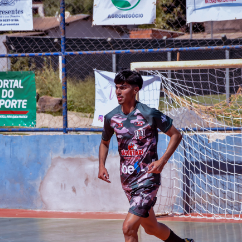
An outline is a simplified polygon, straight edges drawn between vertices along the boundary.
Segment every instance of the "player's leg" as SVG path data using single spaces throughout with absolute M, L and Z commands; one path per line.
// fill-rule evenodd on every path
M 123 224 L 123 233 L 125 238 L 125 242 L 138 242 L 138 229 L 140 225 L 141 219 L 142 218 L 138 216 L 131 213 L 128 213 Z
M 171 230 L 164 224 L 158 222 L 155 216 L 155 214 L 153 208 L 151 208 L 149 212 L 149 217 L 147 218 L 142 218 L 141 221 L 141 225 L 144 229 L 147 234 L 153 235 L 160 239 L 164 241 L 169 241 L 171 240 L 168 240 L 171 234 Z M 171 241 L 177 242 L 184 242 L 184 240 L 179 237 L 175 235 L 174 240 Z
M 151 208 L 149 212 L 149 217 L 145 218 L 141 218 L 141 225 L 144 229 L 147 234 L 153 235 L 162 240 L 166 242 L 195 242 L 191 239 L 183 239 L 178 236 L 164 224 L 158 222 L 155 216 L 155 214 L 153 208 Z
M 138 234 L 137 236 L 139 226 L 142 225 L 147 233 L 167 242 L 195 242 L 192 240 L 186 240 L 182 239 L 178 236 L 165 225 L 161 223 L 158 223 L 154 212 L 153 207 L 156 201 L 156 196 L 159 186 L 157 185 L 153 185 L 148 187 L 142 187 L 132 194 L 130 201 L 130 207 L 129 212 L 124 222 L 123 227 L 123 231 L 125 239 L 125 242 L 138 242 Z

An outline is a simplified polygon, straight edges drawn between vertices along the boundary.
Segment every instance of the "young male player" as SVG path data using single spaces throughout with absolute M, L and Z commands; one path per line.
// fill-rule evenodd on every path
M 150 108 L 146 105 L 136 101 L 136 95 L 143 85 L 143 80 L 140 74 L 136 72 L 128 70 L 124 70 L 117 74 L 114 81 L 116 85 L 116 93 L 118 101 L 120 105 L 105 116 L 103 133 L 99 151 L 99 171 L 98 178 L 110 183 L 108 171 L 105 167 L 105 164 L 108 152 L 110 140 L 115 131 L 118 142 L 118 148 L 120 156 L 120 170 L 122 187 L 130 203 L 130 208 L 123 224 L 123 231 L 126 242 L 138 242 L 137 232 L 140 224 L 147 233 L 153 235 L 166 242 L 195 242 L 191 239 L 182 239 L 179 237 L 165 225 L 157 222 L 154 212 L 153 207 L 156 201 L 156 196 L 160 183 L 160 174 L 163 168 L 178 146 L 182 139 L 181 135 L 172 124 L 172 119 L 153 108 Z M 158 160 L 157 151 L 158 133 L 157 128 L 168 135 L 170 139 L 167 149 L 162 157 Z

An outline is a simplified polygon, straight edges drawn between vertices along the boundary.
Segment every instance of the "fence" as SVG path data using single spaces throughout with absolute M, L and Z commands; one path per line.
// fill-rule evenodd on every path
M 73 16 L 65 16 L 65 0 L 60 0 L 60 16 L 37 19 L 33 19 L 36 32 L 29 36 L 24 33 L 19 36 L 12 34 L 7 34 L 5 43 L 8 53 L 0 53 L 0 65 L 5 66 L 5 70 L 26 71 L 35 71 L 37 88 L 40 96 L 49 95 L 61 100 L 62 108 L 55 112 L 37 112 L 37 128 L 0 128 L 0 132 L 61 132 L 65 134 L 69 132 L 101 132 L 102 128 L 90 127 L 93 115 L 95 96 L 95 84 L 93 74 L 93 69 L 111 71 L 115 72 L 129 67 L 132 62 L 228 59 L 238 59 L 242 57 L 242 35 L 239 31 L 227 34 L 227 38 L 216 32 L 216 22 L 211 29 L 212 22 L 208 24 L 194 23 L 187 27 L 185 19 L 185 1 L 176 1 L 165 4 L 157 0 L 157 9 L 168 15 L 168 19 L 158 18 L 157 25 L 158 29 L 141 27 L 137 29 L 125 26 L 106 27 L 92 26 L 91 16 L 82 14 Z M 227 70 L 179 71 L 160 73 L 154 73 L 161 77 L 162 83 L 162 91 L 160 97 L 160 106 L 168 108 L 168 114 L 172 116 L 180 115 L 179 122 L 174 125 L 186 132 L 180 152 L 181 160 L 173 159 L 174 169 L 180 174 L 169 180 L 172 185 L 174 179 L 178 179 L 179 187 L 170 186 L 171 190 L 179 188 L 179 195 L 171 197 L 180 200 L 176 203 L 168 204 L 169 211 L 175 211 L 171 207 L 175 205 L 185 213 L 210 213 L 214 210 L 218 213 L 216 205 L 222 203 L 222 211 L 230 198 L 229 206 L 225 208 L 225 213 L 240 215 L 241 197 L 241 180 L 239 176 L 241 172 L 241 136 L 232 134 L 227 137 L 226 131 L 241 131 L 241 89 L 242 77 L 241 68 L 231 70 Z M 225 131 L 224 137 L 215 142 L 207 133 L 202 136 L 194 131 Z M 194 126 L 187 126 L 185 118 L 193 122 Z M 174 11 L 174 6 L 179 10 L 180 14 Z M 235 212 L 232 208 L 235 201 L 236 207 Z M 215 141 L 218 134 L 214 132 Z M 206 207 L 203 201 L 206 196 Z M 168 82 L 172 79 L 173 83 Z
M 162 11 L 170 17 L 166 20 L 157 19 L 157 29 L 151 28 L 147 29 L 143 27 L 138 29 L 131 26 L 95 26 L 91 27 L 91 16 L 82 14 L 71 16 L 65 15 L 65 0 L 60 0 L 60 16 L 42 18 L 44 19 L 34 18 L 35 34 L 30 37 L 23 33 L 19 36 L 11 34 L 7 35 L 5 43 L 8 53 L 0 55 L 1 60 L 7 59 L 8 70 L 35 70 L 40 95 L 48 95 L 62 98 L 62 117 L 59 112 L 55 113 L 37 113 L 37 128 L 0 128 L 0 132 L 10 132 L 19 131 L 28 132 L 64 132 L 62 133 L 85 131 L 99 132 L 103 129 L 89 127 L 93 118 L 95 89 L 93 74 L 93 69 L 111 71 L 115 72 L 130 67 L 130 62 L 193 60 L 223 59 L 228 58 L 234 59 L 241 58 L 242 52 L 241 38 L 239 38 L 237 33 L 229 33 L 227 38 L 216 32 L 216 23 L 192 23 L 189 28 L 185 22 L 185 1 L 179 1 L 175 4 L 180 13 L 172 17 L 168 14 L 174 14 L 174 4 L 157 2 L 157 14 Z M 88 95 L 94 100 L 81 98 L 76 91 L 84 88 L 83 96 Z M 233 94 L 237 92 L 239 84 L 235 87 L 230 87 L 229 93 Z M 225 88 L 221 82 L 219 92 L 226 93 Z M 203 89 L 209 92 L 205 82 Z M 49 79 L 55 80 L 49 86 Z M 161 99 L 165 94 L 161 92 Z M 235 80 L 240 84 L 240 79 Z M 69 82 L 69 90 L 66 89 Z M 61 79 L 62 83 L 57 82 Z

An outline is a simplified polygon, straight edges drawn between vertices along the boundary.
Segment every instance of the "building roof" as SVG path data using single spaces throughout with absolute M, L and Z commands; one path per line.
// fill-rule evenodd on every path
M 6 34 L 5 34 L 6 36 L 11 37 L 19 37 L 34 36 L 40 36 L 45 35 L 45 32 L 22 32 L 18 33 L 20 32 L 14 32 L 16 33 Z
M 242 38 L 242 32 L 235 32 L 233 33 L 214 33 L 213 35 L 213 39 L 221 39 L 222 34 L 223 35 L 227 35 L 225 36 L 229 39 L 237 39 Z M 211 33 L 208 33 L 204 32 L 202 33 L 193 33 L 192 35 L 192 39 L 211 39 Z M 176 39 L 190 39 L 190 35 L 189 33 L 185 33 L 187 34 L 177 37 Z
M 164 37 L 171 38 L 175 38 L 179 36 L 184 35 L 184 33 L 182 32 L 174 31 L 170 30 L 156 29 L 158 28 L 143 29 L 137 28 L 139 29 L 132 29 L 130 32 L 130 38 L 133 39 L 163 39 Z
M 54 28 L 59 27 L 60 24 L 59 19 L 60 21 L 59 17 L 35 17 L 37 18 L 33 18 L 34 31 L 45 31 Z M 69 23 L 74 22 L 80 20 L 86 19 L 86 18 L 90 17 L 90 15 L 82 14 L 77 14 L 79 15 L 70 16 L 65 18 L 66 23 Z

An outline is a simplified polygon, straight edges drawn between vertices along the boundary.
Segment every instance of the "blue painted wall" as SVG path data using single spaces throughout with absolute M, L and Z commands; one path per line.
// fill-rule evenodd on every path
M 16 136 L 0 135 L 0 195 L 0 208 L 13 208 L 36 209 L 43 209 L 43 203 L 40 194 L 39 188 L 51 165 L 53 157 L 72 158 L 78 157 L 80 158 L 91 157 L 95 157 L 97 160 L 101 135 L 36 135 Z M 118 149 L 116 138 L 114 137 L 111 142 L 109 156 L 118 155 L 117 149 Z M 159 146 L 158 150 L 160 155 L 166 146 L 166 139 L 165 135 L 159 135 Z
M 50 170 L 57 167 L 56 159 L 66 163 L 66 169 L 73 167 L 74 159 L 79 159 L 82 168 L 74 181 L 79 188 L 76 192 L 72 185 L 67 182 L 66 185 L 72 187 L 73 195 L 70 200 L 77 199 L 76 204 L 82 201 L 85 196 L 86 188 L 89 193 L 90 199 L 100 201 L 95 211 L 117 211 L 117 206 L 120 206 L 120 212 L 124 212 L 128 206 L 120 185 L 119 176 L 119 163 L 117 142 L 115 137 L 111 140 L 109 153 L 110 161 L 106 163 L 108 168 L 111 172 L 113 183 L 109 187 L 101 181 L 97 179 L 98 165 L 98 151 L 101 138 L 101 135 L 36 135 L 16 136 L 0 135 L 0 208 L 46 209 L 69 210 L 75 210 L 77 205 L 58 207 L 48 206 L 47 202 L 53 197 L 62 192 L 59 188 L 58 180 L 51 180 L 52 175 L 49 173 L 48 180 L 44 180 Z M 236 136 L 226 136 L 225 139 L 219 139 L 215 142 L 211 142 L 205 135 L 201 136 L 205 141 L 206 145 L 213 149 L 221 151 L 228 154 L 227 156 L 232 159 L 236 154 L 236 161 L 242 156 L 242 150 L 241 133 Z M 99 191 L 103 189 L 107 194 L 104 196 L 110 196 L 110 201 L 115 196 L 122 193 L 123 194 L 120 198 L 120 205 L 116 201 L 116 207 L 107 206 L 104 201 L 101 203 L 103 195 Z M 180 170 L 177 178 L 182 179 L 182 165 L 184 161 L 184 155 L 183 150 L 180 146 L 173 159 L 177 160 L 177 169 Z M 159 134 L 158 153 L 160 157 L 167 146 L 168 137 L 163 134 Z M 57 183 L 55 191 L 46 191 L 44 197 L 41 193 L 40 188 L 43 181 L 45 181 L 45 187 L 50 183 L 51 190 Z M 62 169 L 59 183 L 64 185 L 65 174 Z M 81 204 L 77 210 L 85 210 L 85 203 L 82 208 Z M 93 189 L 98 195 L 89 192 Z M 181 202 L 175 202 L 180 205 L 179 209 L 181 210 Z M 188 141 L 192 146 L 192 141 Z M 193 146 L 197 149 L 197 144 Z M 70 178 L 72 173 L 68 173 Z M 91 207 L 86 210 L 90 211 Z

